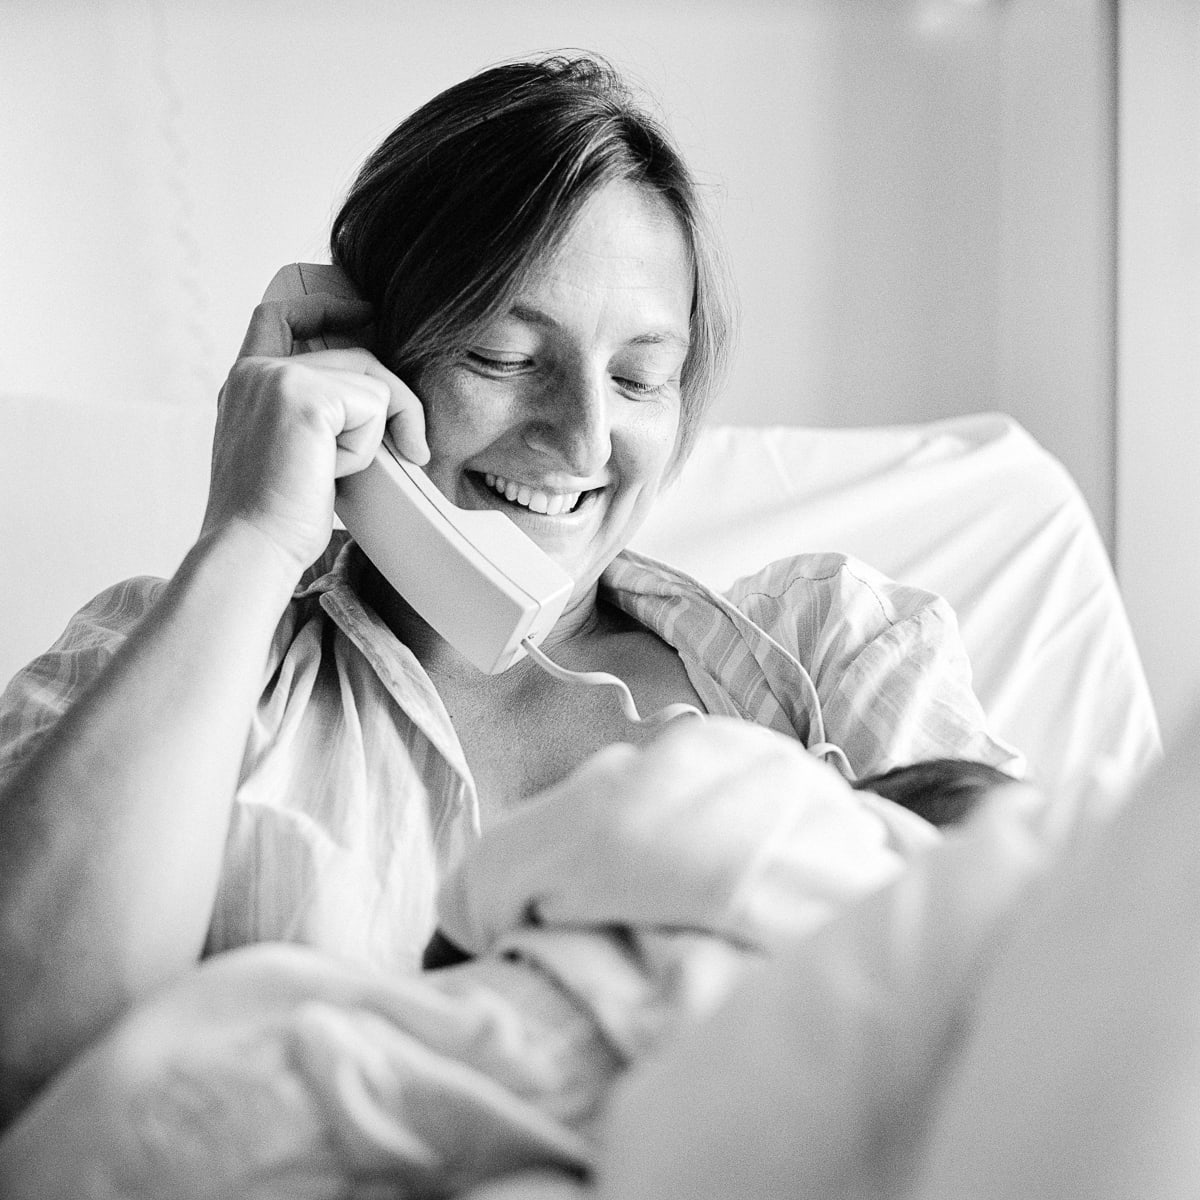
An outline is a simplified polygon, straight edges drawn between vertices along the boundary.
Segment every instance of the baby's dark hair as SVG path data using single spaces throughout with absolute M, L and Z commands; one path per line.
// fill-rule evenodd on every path
M 935 759 L 896 768 L 877 775 L 860 778 L 853 783 L 854 789 L 871 791 L 914 812 L 939 828 L 958 824 L 969 816 L 993 788 L 1017 782 L 1013 777 L 987 764 L 969 760 Z

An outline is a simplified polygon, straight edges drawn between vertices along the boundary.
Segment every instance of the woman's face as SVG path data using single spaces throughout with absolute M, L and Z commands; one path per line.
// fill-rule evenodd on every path
M 582 208 L 555 255 L 533 272 L 512 302 L 453 363 L 426 371 L 420 384 L 432 457 L 426 471 L 442 492 L 461 508 L 501 510 L 576 580 L 576 596 L 583 594 L 630 538 L 652 504 L 672 458 L 679 426 L 681 368 L 687 351 L 693 270 L 685 236 L 671 208 L 657 196 L 628 183 L 608 184 Z

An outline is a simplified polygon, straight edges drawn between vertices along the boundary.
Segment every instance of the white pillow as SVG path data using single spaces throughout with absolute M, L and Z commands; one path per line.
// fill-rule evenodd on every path
M 1109 561 L 1085 501 L 1064 468 L 1010 418 L 1000 414 L 980 414 L 921 425 L 850 429 L 716 427 L 703 434 L 681 477 L 640 532 L 634 547 L 672 562 L 718 588 L 780 556 L 831 549 L 855 555 L 900 581 L 944 595 L 955 609 L 974 670 L 975 689 L 997 733 L 1025 752 L 1037 778 L 1052 794 L 1071 786 L 1102 763 L 1108 780 L 1119 784 L 1140 774 L 1160 753 L 1159 732 L 1148 687 Z

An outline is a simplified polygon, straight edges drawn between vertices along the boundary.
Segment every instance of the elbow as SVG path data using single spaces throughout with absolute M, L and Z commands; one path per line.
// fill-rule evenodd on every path
M 44 1085 L 89 1044 L 123 1011 L 128 1002 L 109 993 L 100 998 L 91 988 L 76 986 L 52 965 L 71 956 L 51 938 L 50 948 L 30 946 L 28 940 L 15 935 L 11 921 L 0 917 L 0 1128 L 9 1125 Z
M 0 988 L 0 1130 L 6 1128 L 26 1109 L 43 1087 L 100 1037 L 122 1010 L 120 1006 L 107 1006 L 78 1011 L 65 1004 L 47 1002 L 47 988 L 30 979 L 19 987 L 13 987 L 8 974 Z M 5 961 L 0 973 L 10 964 Z
M 36 1015 L 37 1006 L 26 996 L 13 995 L 11 963 L 5 960 L 4 983 L 0 988 L 0 1129 L 6 1129 L 28 1105 L 35 1095 L 69 1057 L 67 1048 Z

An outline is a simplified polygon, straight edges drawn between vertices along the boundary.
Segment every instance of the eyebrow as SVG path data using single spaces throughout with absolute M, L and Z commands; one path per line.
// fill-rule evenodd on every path
M 627 345 L 667 345 L 676 347 L 685 351 L 690 348 L 690 337 L 671 327 L 644 332 L 628 340 Z M 517 301 L 503 315 L 535 326 L 557 328 L 558 324 L 550 315 L 535 307 Z

